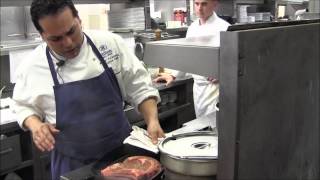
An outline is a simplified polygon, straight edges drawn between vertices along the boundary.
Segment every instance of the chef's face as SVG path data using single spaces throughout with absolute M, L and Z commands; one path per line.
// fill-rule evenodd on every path
M 60 12 L 54 15 L 49 15 L 44 17 L 39 20 L 39 23 L 43 31 L 41 34 L 42 37 L 49 47 L 52 50 L 59 55 L 69 59 L 76 57 L 79 53 L 83 40 L 83 33 L 81 27 L 81 22 L 79 18 L 73 16 L 72 12 L 68 6 Z
M 215 9 L 216 9 L 218 2 L 218 0 L 194 0 L 194 5 L 195 11 L 197 16 L 201 19 L 207 20 L 212 14 Z

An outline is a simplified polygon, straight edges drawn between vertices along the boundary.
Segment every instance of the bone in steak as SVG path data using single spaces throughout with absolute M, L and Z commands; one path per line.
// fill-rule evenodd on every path
M 104 177 L 112 179 L 131 180 L 148 180 L 152 178 L 161 171 L 161 166 L 158 160 L 145 156 L 132 156 L 127 158 L 122 162 L 113 164 L 101 170 L 101 173 Z

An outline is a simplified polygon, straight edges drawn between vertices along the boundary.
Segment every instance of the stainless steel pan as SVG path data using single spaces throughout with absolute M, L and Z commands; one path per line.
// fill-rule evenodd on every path
M 164 140 L 159 144 L 160 154 L 160 162 L 168 169 L 174 172 L 179 173 L 184 175 L 197 176 L 212 176 L 217 174 L 217 164 L 218 160 L 217 153 L 217 144 L 212 142 L 217 142 L 217 136 L 212 132 L 193 132 L 191 133 L 186 133 L 169 137 Z M 178 154 L 176 150 L 169 149 L 174 146 L 167 146 L 168 143 L 173 143 L 177 142 L 177 149 L 179 145 L 179 140 L 181 140 L 180 142 L 185 142 L 182 140 L 188 138 L 194 142 L 187 142 L 187 144 L 190 143 L 190 151 L 195 151 L 200 152 L 199 154 L 195 154 L 192 152 L 189 155 L 184 153 Z M 212 154 L 205 153 L 201 155 L 201 150 L 208 150 L 208 148 L 215 149 L 216 152 L 212 152 Z M 184 147 L 180 147 L 181 148 L 187 149 Z

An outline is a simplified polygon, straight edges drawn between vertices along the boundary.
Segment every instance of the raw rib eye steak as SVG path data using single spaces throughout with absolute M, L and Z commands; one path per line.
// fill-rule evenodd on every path
M 159 162 L 157 160 L 150 157 L 144 156 L 132 156 L 127 158 L 122 162 L 113 164 L 101 170 L 102 177 L 103 176 L 107 178 L 105 179 L 134 180 L 147 180 L 151 179 L 161 171 L 161 166 Z

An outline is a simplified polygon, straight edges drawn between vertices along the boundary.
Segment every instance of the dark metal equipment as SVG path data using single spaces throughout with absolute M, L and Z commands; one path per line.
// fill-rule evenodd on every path
M 135 55 L 141 60 L 143 60 L 144 53 L 145 51 L 145 43 L 153 41 L 156 41 L 156 36 L 155 32 L 140 32 L 135 35 Z M 160 36 L 160 40 L 164 40 L 171 39 L 179 38 L 179 35 L 170 34 L 166 32 L 162 32 Z
M 174 68 L 181 71 L 204 75 L 211 74 L 206 70 L 212 67 L 212 73 L 217 71 L 220 84 L 219 112 L 216 118 L 219 123 L 218 170 L 217 179 L 319 179 L 320 173 L 319 167 L 320 157 L 319 153 L 320 93 L 319 87 L 320 81 L 319 44 L 320 20 L 311 20 L 292 23 L 272 23 L 252 25 L 246 28 L 234 27 L 232 31 L 221 33 L 221 47 L 217 49 L 212 48 L 206 52 L 204 46 L 190 46 L 175 44 L 164 45 L 157 42 L 147 43 L 144 61 L 148 64 Z M 154 59 L 149 54 L 148 49 L 152 49 Z M 202 72 L 199 66 L 206 66 Z M 160 57 L 164 61 L 154 61 Z M 219 63 L 218 67 L 214 66 L 214 62 Z
M 319 88 L 320 68 L 319 41 L 320 25 L 319 20 L 293 25 L 287 25 L 265 28 L 234 31 L 221 33 L 220 64 L 220 99 L 219 124 L 219 154 L 218 179 L 319 179 L 319 136 Z

